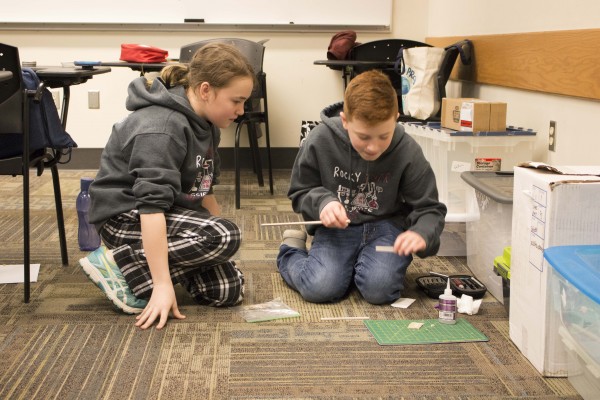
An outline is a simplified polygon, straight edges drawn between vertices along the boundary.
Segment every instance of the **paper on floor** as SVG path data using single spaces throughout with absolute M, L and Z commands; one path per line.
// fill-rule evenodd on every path
M 415 300 L 416 299 L 406 298 L 400 298 L 390 305 L 393 307 L 400 308 L 408 308 Z
M 0 265 L 0 284 L 13 283 L 24 283 L 24 265 L 20 265 Z M 40 264 L 30 264 L 30 282 L 37 282 L 40 266 Z

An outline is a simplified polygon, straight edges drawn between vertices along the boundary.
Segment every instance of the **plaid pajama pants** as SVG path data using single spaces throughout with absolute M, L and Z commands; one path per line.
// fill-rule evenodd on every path
M 179 283 L 187 290 L 198 304 L 214 306 L 230 306 L 239 303 L 243 299 L 244 278 L 242 273 L 230 259 L 237 251 L 241 243 L 241 232 L 233 222 L 203 213 L 178 207 L 174 207 L 165 214 L 167 228 L 168 258 L 171 278 L 174 284 Z M 101 236 L 106 246 L 112 250 L 114 258 L 131 289 L 137 297 L 147 298 L 151 295 L 153 284 L 148 264 L 142 244 L 140 216 L 136 209 L 111 218 L 102 228 Z

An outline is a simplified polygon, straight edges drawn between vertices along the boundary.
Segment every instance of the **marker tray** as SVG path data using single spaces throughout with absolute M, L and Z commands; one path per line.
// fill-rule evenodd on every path
M 476 299 L 482 298 L 488 289 L 479 281 L 475 280 L 472 276 L 466 275 L 450 275 L 450 284 L 453 295 L 460 298 L 464 294 L 468 295 Z M 428 275 L 416 278 L 417 285 L 423 290 L 428 297 L 437 299 L 444 291 L 447 285 L 447 278 L 433 275 Z M 462 289 L 458 284 L 462 284 Z

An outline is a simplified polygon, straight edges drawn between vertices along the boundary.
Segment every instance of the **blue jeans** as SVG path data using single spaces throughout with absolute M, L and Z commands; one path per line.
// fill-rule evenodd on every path
M 402 231 L 386 220 L 361 225 L 349 226 L 345 229 L 332 229 L 324 227 L 317 228 L 309 251 L 282 245 L 277 258 L 277 265 L 283 278 L 289 286 L 299 292 L 305 300 L 317 303 L 338 301 L 345 296 L 353 282 L 365 300 L 372 304 L 389 304 L 400 298 L 404 285 L 405 274 L 413 256 L 400 256 L 396 253 L 376 252 L 375 247 L 382 245 L 389 246 L 394 244 L 397 237 Z

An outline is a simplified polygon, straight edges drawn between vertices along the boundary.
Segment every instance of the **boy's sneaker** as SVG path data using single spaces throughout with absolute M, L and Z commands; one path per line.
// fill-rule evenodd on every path
M 284 244 L 290 247 L 305 250 L 307 249 L 306 244 L 307 237 L 307 233 L 303 231 L 297 230 L 286 230 L 283 234 L 283 240 L 281 244 L 284 245 Z
M 136 314 L 141 313 L 148 303 L 147 300 L 136 298 L 127 283 L 116 263 L 107 256 L 107 250 L 105 246 L 102 246 L 86 257 L 79 260 L 79 263 L 88 277 L 100 288 L 116 307 L 128 314 Z

